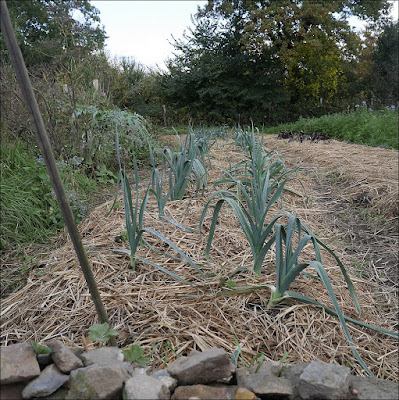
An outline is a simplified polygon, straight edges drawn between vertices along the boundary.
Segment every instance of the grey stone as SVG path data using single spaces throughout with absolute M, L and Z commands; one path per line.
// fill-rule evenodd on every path
M 60 388 L 63 384 L 67 382 L 69 378 L 68 375 L 61 373 L 55 364 L 51 364 L 44 369 L 39 376 L 30 382 L 28 384 L 23 390 L 22 395 L 24 399 L 28 399 L 34 397 L 41 397 L 50 395 Z
M 162 369 L 155 372 L 152 376 L 157 379 L 161 381 L 169 390 L 171 393 L 177 386 L 177 380 L 170 376 L 170 375 L 166 369 Z
M 112 364 L 94 364 L 87 367 L 81 368 L 71 371 L 69 378 L 69 391 L 66 399 L 70 400 L 79 399 L 100 399 L 119 398 L 121 394 L 123 383 L 130 378 L 130 374 L 128 373 L 123 365 L 124 363 L 119 362 Z
M 312 361 L 303 371 L 300 377 L 298 390 L 300 396 L 304 399 L 310 399 L 314 398 L 323 399 L 340 399 L 349 397 L 349 382 L 350 370 L 348 367 L 340 366 L 319 361 Z
M 242 387 L 246 388 L 261 397 L 274 396 L 286 397 L 294 395 L 291 384 L 287 379 L 278 376 L 278 374 L 284 365 L 274 362 L 264 362 L 256 373 L 257 366 L 250 369 L 242 368 L 237 369 L 236 374 L 237 384 Z
M 161 369 L 156 371 L 151 375 L 154 377 L 165 377 L 163 376 L 169 377 L 171 376 L 168 371 L 167 369 Z
M 65 400 L 68 393 L 68 389 L 66 387 L 62 387 L 52 394 L 45 397 L 46 398 L 41 397 L 33 398 L 35 400 Z
M 147 400 L 170 399 L 170 392 L 168 388 L 158 379 L 144 374 L 135 374 L 132 378 L 128 379 L 125 384 L 125 394 L 127 400 Z
M 300 376 L 305 368 L 309 365 L 309 363 L 303 362 L 298 362 L 294 364 L 283 364 L 281 368 L 280 368 L 278 372 L 278 376 L 285 378 L 286 380 L 290 382 L 292 388 L 293 394 L 288 397 L 289 400 L 293 400 L 298 398 L 299 394 L 298 389 Z
M 36 355 L 32 347 L 29 343 L 21 343 L 3 347 L 1 348 L 0 357 L 1 361 L 0 382 L 1 385 L 5 384 L 29 381 L 33 378 L 37 377 L 40 373 L 40 367 L 36 357 Z
M 155 378 L 158 380 L 171 392 L 177 387 L 177 380 L 172 377 L 160 376 Z
M 374 377 L 370 377 L 350 376 L 350 384 L 353 397 L 360 400 L 367 400 L 371 399 L 376 400 L 395 400 L 399 399 L 399 386 L 398 382 L 389 381 L 389 380 L 378 379 Z
M 84 349 L 80 347 L 74 346 L 75 347 L 70 347 L 70 350 L 79 358 L 81 358 L 81 355 L 86 352 L 85 351 Z
M 48 345 L 53 351 L 51 354 L 52 359 L 61 372 L 68 373 L 73 370 L 79 368 L 83 367 L 83 364 L 80 358 L 78 358 L 70 348 L 58 340 L 52 340 Z
M 80 357 L 82 360 L 85 366 L 87 366 L 98 363 L 113 361 L 119 361 L 124 362 L 124 356 L 121 349 L 114 347 L 101 347 L 94 350 L 87 352 L 82 353 Z
M 232 375 L 235 371 L 235 366 L 231 363 L 228 355 L 224 350 L 217 348 L 213 348 L 202 352 L 191 353 L 189 357 L 182 357 L 177 359 L 168 366 L 167 371 L 178 381 L 179 385 L 204 384 L 219 382 L 227 382 L 231 379 Z

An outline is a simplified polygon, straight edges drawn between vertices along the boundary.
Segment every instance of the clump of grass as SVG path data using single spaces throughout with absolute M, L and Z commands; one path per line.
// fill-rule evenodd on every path
M 376 111 L 371 110 L 366 104 L 358 105 L 356 111 L 348 113 L 338 113 L 330 115 L 325 115 L 319 118 L 312 118 L 300 119 L 294 123 L 281 125 L 264 129 L 262 133 L 271 134 L 278 133 L 285 130 L 292 131 L 302 131 L 308 134 L 312 134 L 317 132 L 321 132 L 335 139 L 340 140 L 377 147 L 381 146 L 387 148 L 398 149 L 398 139 L 399 113 L 395 106 L 386 107 L 385 109 Z
M 57 229 L 64 227 L 63 217 L 51 185 L 50 179 L 42 159 L 23 142 L 16 140 L 11 141 L 7 137 L 3 137 L 1 143 L 2 160 L 1 165 L 1 199 L 0 197 L 2 227 L 1 248 L 6 249 L 16 244 L 31 243 L 42 243 L 47 239 L 55 234 Z M 80 222 L 87 211 L 89 196 L 96 192 L 97 186 L 96 181 L 87 177 L 80 169 L 80 158 L 75 158 L 65 161 L 59 161 L 58 165 L 70 202 L 76 221 Z

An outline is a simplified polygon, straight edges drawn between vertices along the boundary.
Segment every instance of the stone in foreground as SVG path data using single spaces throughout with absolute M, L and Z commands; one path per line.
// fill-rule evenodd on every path
M 228 354 L 223 350 L 215 347 L 200 353 L 196 351 L 190 353 L 189 357 L 180 357 L 169 365 L 167 369 L 171 376 L 178 380 L 179 385 L 206 384 L 217 382 L 229 382 L 235 370 L 235 366 L 231 363 Z
M 378 379 L 374 377 L 370 377 L 350 376 L 351 386 L 353 397 L 360 400 L 367 400 L 371 399 L 376 400 L 395 400 L 399 399 L 399 386 L 398 382 L 389 381 L 389 380 Z
M 89 351 L 84 353 L 80 356 L 83 361 L 84 365 L 87 366 L 92 365 L 98 363 L 107 363 L 110 361 L 119 361 L 124 362 L 124 356 L 121 349 L 114 347 L 101 347 L 94 350 Z
M 74 353 L 70 348 L 58 340 L 53 340 L 47 345 L 54 351 L 50 354 L 52 359 L 61 372 L 68 373 L 75 369 L 83 367 L 83 363 Z
M 287 397 L 293 394 L 291 383 L 287 380 L 278 376 L 279 371 L 283 368 L 282 364 L 275 362 L 264 362 L 257 372 L 255 366 L 248 370 L 247 368 L 238 368 L 236 374 L 237 384 L 253 392 L 260 397 L 272 397 L 274 396 Z
M 128 400 L 151 400 L 170 399 L 170 392 L 168 388 L 163 384 L 161 380 L 144 374 L 135 374 L 132 378 L 128 379 L 125 384 L 125 398 Z
M 199 385 L 185 386 L 181 386 L 177 387 L 171 399 L 174 400 L 199 399 L 212 399 L 217 400 L 232 399 L 237 389 L 237 386 L 219 385 L 210 386 L 206 385 L 198 384 Z
M 161 381 L 161 383 L 165 385 L 170 392 L 172 392 L 177 386 L 177 380 L 170 376 L 166 369 L 162 369 L 155 372 L 152 376 L 153 377 Z
M 37 363 L 36 355 L 32 347 L 29 343 L 19 343 L 21 344 L 16 344 L 5 347 L 1 347 L 1 352 L 0 356 L 1 362 L 0 381 L 0 385 L 21 382 L 25 382 L 37 377 L 40 373 L 40 367 L 38 361 Z
M 319 361 L 312 361 L 303 371 L 300 377 L 298 390 L 300 396 L 304 399 L 310 399 L 315 398 L 332 400 L 345 398 L 349 397 L 350 370 L 348 367 L 340 366 Z
M 69 391 L 66 399 L 72 400 L 79 399 L 110 399 L 119 398 L 121 395 L 123 383 L 129 379 L 130 375 L 123 366 L 121 362 L 117 364 L 96 364 L 86 367 L 77 369 L 71 372 L 69 378 Z
M 28 399 L 34 397 L 42 397 L 50 395 L 60 388 L 63 384 L 67 382 L 69 378 L 68 375 L 61 373 L 54 363 L 45 368 L 37 378 L 33 380 L 26 386 L 22 392 L 23 399 Z

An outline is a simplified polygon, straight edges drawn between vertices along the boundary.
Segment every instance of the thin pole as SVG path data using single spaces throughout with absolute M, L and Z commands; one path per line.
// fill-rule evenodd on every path
M 78 231 L 74 219 L 59 173 L 47 134 L 28 74 L 15 34 L 10 18 L 7 6 L 5 0 L 0 0 L 1 20 L 1 30 L 3 34 L 12 64 L 23 95 L 24 101 L 30 115 L 32 123 L 36 132 L 36 139 L 40 148 L 59 204 L 77 256 L 86 281 L 100 321 L 102 323 L 109 323 L 105 308 L 102 302 L 99 291 Z M 116 340 L 112 337 L 111 344 L 116 346 Z

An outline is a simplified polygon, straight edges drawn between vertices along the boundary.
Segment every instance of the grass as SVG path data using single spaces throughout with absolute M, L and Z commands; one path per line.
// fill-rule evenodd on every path
M 325 115 L 319 118 L 315 118 L 299 119 L 296 123 L 285 124 L 263 129 L 263 133 L 268 134 L 275 134 L 281 131 L 302 131 L 309 135 L 318 132 L 325 134 L 335 139 L 376 147 L 382 147 L 394 149 L 398 149 L 398 137 L 399 115 L 398 111 L 392 107 L 377 111 L 370 111 L 364 103 L 356 111 L 348 113 L 340 113 L 329 115 Z
M 42 243 L 55 234 L 57 230 L 64 226 L 62 214 L 52 190 L 50 179 L 42 159 L 24 142 L 3 137 L 1 143 L 1 200 L 0 198 L 2 227 L 1 248 L 3 250 L 28 243 Z M 78 222 L 84 217 L 89 205 L 89 199 L 98 189 L 98 184 L 94 179 L 88 178 L 80 169 L 80 160 L 75 158 L 70 160 L 58 162 L 58 167 L 65 186 L 76 221 Z

